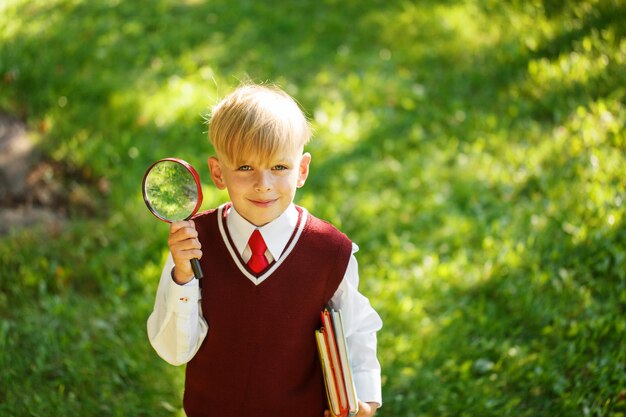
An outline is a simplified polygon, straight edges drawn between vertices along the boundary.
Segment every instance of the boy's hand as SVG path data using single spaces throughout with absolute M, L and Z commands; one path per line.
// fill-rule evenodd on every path
M 357 412 L 356 417 L 373 417 L 376 412 L 378 407 L 378 403 L 365 403 L 361 401 L 358 401 L 359 409 L 358 414 Z M 329 410 L 325 410 L 324 417 L 331 417 Z
M 190 281 L 193 277 L 193 271 L 191 267 L 190 260 L 195 258 L 200 259 L 202 256 L 201 248 L 194 222 L 192 220 L 188 221 L 171 222 L 168 243 L 175 265 L 173 276 L 175 281 L 179 284 L 184 284 Z
M 359 401 L 359 410 L 356 416 L 357 417 L 370 417 L 374 416 L 377 410 L 378 406 L 378 404 L 373 402 L 367 403 L 366 403 Z

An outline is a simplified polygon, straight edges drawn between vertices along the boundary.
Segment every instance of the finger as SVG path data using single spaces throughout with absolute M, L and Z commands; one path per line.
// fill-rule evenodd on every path
M 186 237 L 197 237 L 198 233 L 196 229 L 191 227 L 183 227 L 174 232 L 173 236 Z
M 203 255 L 201 251 L 185 251 L 185 252 L 178 253 L 176 257 L 173 257 L 174 263 L 176 265 L 185 265 L 189 264 L 192 259 L 201 259 Z
M 198 249 L 194 249 L 178 250 L 175 247 L 172 251 L 172 256 L 175 264 L 180 264 L 186 261 L 193 259 L 201 259 L 203 255 L 202 251 Z
M 189 258 L 190 256 L 194 256 L 201 255 L 202 248 L 200 242 L 196 239 L 189 239 L 182 241 L 169 243 L 169 248 L 171 253 L 175 260 L 180 257 Z M 192 254 L 186 255 L 185 252 L 193 252 Z
M 193 259 L 200 259 L 202 256 L 202 252 L 198 250 L 187 250 L 185 251 L 172 252 L 175 267 L 174 271 L 176 279 L 179 282 L 183 281 L 183 278 L 188 278 L 193 276 L 194 274 L 190 261 Z
M 190 228 L 195 229 L 195 224 L 192 219 L 188 221 L 182 221 L 172 222 L 170 225 L 170 234 L 172 234 L 178 231 L 179 229 L 184 228 Z
M 367 404 L 359 400 L 358 401 L 358 411 L 356 415 L 356 417 L 359 417 L 366 416 L 367 411 L 366 406 L 367 408 Z
M 198 234 L 196 230 L 188 227 L 178 229 L 176 232 L 170 234 L 168 238 L 168 243 L 170 246 L 178 242 L 193 239 L 197 240 Z
M 196 238 L 190 238 L 182 240 L 168 242 L 169 246 L 172 251 L 178 251 L 198 249 L 202 248 L 200 241 Z
M 201 250 L 202 246 L 198 238 L 195 230 L 186 228 L 185 229 L 181 229 L 168 239 L 168 244 L 175 261 L 180 262 L 181 260 L 197 258 L 199 259 L 202 255 Z M 191 230 L 190 233 L 191 237 L 187 237 L 187 233 L 183 230 Z
M 368 403 L 363 402 L 359 400 L 358 403 L 358 410 L 359 410 L 356 416 L 357 417 L 364 417 L 373 416 L 375 411 L 372 406 Z

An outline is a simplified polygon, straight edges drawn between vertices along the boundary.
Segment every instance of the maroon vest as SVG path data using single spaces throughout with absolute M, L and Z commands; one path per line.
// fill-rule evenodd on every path
M 327 405 L 320 364 L 317 353 L 314 332 L 320 325 L 320 312 L 327 304 L 343 279 L 351 253 L 351 241 L 331 225 L 310 215 L 299 208 L 300 223 L 280 259 L 269 267 L 270 272 L 258 286 L 246 275 L 251 273 L 233 248 L 224 217 L 218 218 L 219 209 L 200 214 L 194 219 L 203 251 L 201 262 L 205 277 L 202 281 L 202 312 L 210 330 L 199 350 L 187 366 L 184 399 L 184 408 L 188 417 L 278 417 L 282 416 L 321 417 Z

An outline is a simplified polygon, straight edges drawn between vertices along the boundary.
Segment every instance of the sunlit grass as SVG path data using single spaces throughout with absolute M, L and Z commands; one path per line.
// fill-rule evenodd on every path
M 211 105 L 242 80 L 275 81 L 299 100 L 316 130 L 308 149 L 313 155 L 311 174 L 296 201 L 344 230 L 360 247 L 361 287 L 386 322 L 379 336 L 379 356 L 383 365 L 384 401 L 380 416 L 514 416 L 597 415 L 618 417 L 626 412 L 624 362 L 626 283 L 624 147 L 626 143 L 624 7 L 615 0 L 499 2 L 298 2 L 294 3 L 158 1 L 150 8 L 130 2 L 11 1 L 0 4 L 0 109 L 24 117 L 45 157 L 109 180 L 112 184 L 95 217 L 73 216 L 60 227 L 18 231 L 0 239 L 0 365 L 0 415 L 181 415 L 183 369 L 166 366 L 149 347 L 144 331 L 166 249 L 167 225 L 153 218 L 144 207 L 139 187 L 144 170 L 157 159 L 171 155 L 191 161 L 202 177 L 205 210 L 229 198 L 211 184 L 205 159 L 211 154 L 205 117 Z M 24 393 L 38 393 L 26 407 Z

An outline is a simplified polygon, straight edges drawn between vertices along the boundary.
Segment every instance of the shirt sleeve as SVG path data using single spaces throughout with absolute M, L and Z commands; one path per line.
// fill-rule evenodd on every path
M 358 291 L 359 278 L 357 261 L 354 255 L 358 250 L 358 246 L 353 244 L 352 252 L 345 275 L 340 285 L 330 301 L 330 307 L 337 310 L 341 310 L 343 324 L 349 351 L 349 357 L 353 373 L 358 399 L 364 402 L 374 402 L 382 406 L 381 367 L 376 355 L 377 343 L 376 332 L 382 328 L 382 321 L 380 317 L 370 304 L 369 300 Z
M 150 343 L 161 358 L 173 365 L 180 365 L 188 362 L 198 350 L 208 331 L 208 326 L 202 315 L 200 300 L 200 292 L 197 278 L 184 285 L 179 285 L 172 279 L 171 274 L 174 263 L 170 253 L 163 269 L 158 287 L 153 311 L 147 320 L 147 330 Z

